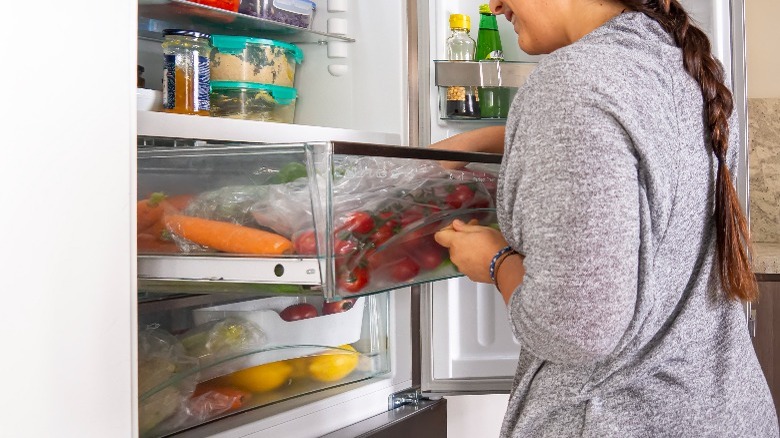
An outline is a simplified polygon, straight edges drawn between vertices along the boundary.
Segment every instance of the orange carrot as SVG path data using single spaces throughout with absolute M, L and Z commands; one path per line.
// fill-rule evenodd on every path
M 292 247 L 291 241 L 279 235 L 261 230 L 225 222 L 217 221 L 182 215 L 165 215 L 163 219 L 167 229 L 177 235 L 196 243 L 224 252 L 244 254 L 269 255 L 277 255 L 288 253 Z
M 157 236 L 142 233 L 137 235 L 137 244 L 138 252 L 143 253 L 174 253 L 180 251 L 177 245 L 173 242 L 160 240 Z
M 156 192 L 146 199 L 137 202 L 137 228 L 139 232 L 149 227 L 159 220 L 160 220 L 164 212 L 164 206 L 162 202 L 166 197 L 164 193 Z
M 180 212 L 184 210 L 190 203 L 195 196 L 191 194 L 184 194 L 182 195 L 170 196 L 165 199 L 165 202 Z

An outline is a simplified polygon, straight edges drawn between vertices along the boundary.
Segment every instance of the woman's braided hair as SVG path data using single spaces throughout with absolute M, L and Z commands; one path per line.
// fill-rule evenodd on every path
M 750 301 L 756 300 L 758 293 L 757 286 L 749 258 L 750 244 L 746 218 L 741 209 L 726 161 L 729 135 L 728 121 L 733 109 L 732 94 L 724 84 L 724 70 L 711 53 L 710 43 L 704 32 L 692 24 L 689 16 L 677 0 L 620 0 L 623 4 L 632 10 L 640 12 L 654 19 L 674 38 L 676 45 L 682 49 L 684 68 L 699 84 L 703 95 L 706 120 L 706 125 L 709 129 L 713 151 L 718 161 L 715 208 L 717 239 L 717 251 L 720 279 L 729 298 Z

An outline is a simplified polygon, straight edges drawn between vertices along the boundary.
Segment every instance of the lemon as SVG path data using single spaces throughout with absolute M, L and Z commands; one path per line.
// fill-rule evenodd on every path
M 310 358 L 308 365 L 308 373 L 311 378 L 323 382 L 333 382 L 342 379 L 352 372 L 357 366 L 359 359 L 359 355 L 353 347 L 349 345 L 341 345 L 338 352 L 335 350 L 330 352 L 321 354 Z
M 232 384 L 243 389 L 253 392 L 264 392 L 271 391 L 278 388 L 288 382 L 293 372 L 293 367 L 284 361 L 279 361 L 248 368 L 227 376 L 227 380 Z
M 291 366 L 292 370 L 290 377 L 294 379 L 298 378 L 302 378 L 307 376 L 307 370 L 309 357 L 301 357 L 287 360 L 285 362 Z

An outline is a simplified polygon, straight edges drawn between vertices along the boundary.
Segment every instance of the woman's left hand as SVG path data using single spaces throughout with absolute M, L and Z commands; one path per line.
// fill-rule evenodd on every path
M 501 249 L 507 245 L 506 241 L 500 231 L 489 227 L 478 225 L 473 221 L 467 224 L 459 220 L 455 220 L 451 225 L 440 230 L 434 236 L 436 241 L 441 245 L 449 249 L 451 261 L 456 265 L 459 271 L 475 282 L 492 283 L 489 271 L 489 266 L 494 255 Z

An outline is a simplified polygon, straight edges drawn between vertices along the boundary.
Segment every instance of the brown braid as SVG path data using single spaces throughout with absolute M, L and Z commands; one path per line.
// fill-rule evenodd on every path
M 757 286 L 749 258 L 750 244 L 746 218 L 741 210 L 726 161 L 729 133 L 728 121 L 733 109 L 732 94 L 724 84 L 724 73 L 722 67 L 711 54 L 710 43 L 704 32 L 691 23 L 689 16 L 677 0 L 620 0 L 622 4 L 635 11 L 641 12 L 657 21 L 674 38 L 676 45 L 682 49 L 684 69 L 699 83 L 704 100 L 704 106 L 713 149 L 718 161 L 715 207 L 718 263 L 721 282 L 729 298 L 750 301 L 756 300 L 758 293 Z

